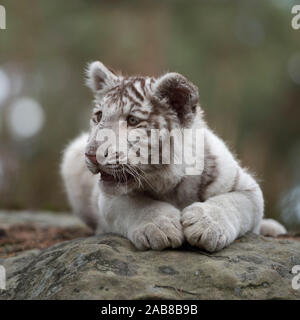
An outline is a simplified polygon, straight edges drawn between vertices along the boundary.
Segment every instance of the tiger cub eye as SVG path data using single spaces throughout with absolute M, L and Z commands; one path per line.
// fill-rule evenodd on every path
M 99 123 L 101 121 L 102 117 L 102 111 L 99 111 L 95 113 L 93 117 L 93 121 L 96 123 Z
M 137 125 L 140 121 L 139 119 L 133 116 L 129 116 L 127 120 L 128 124 L 131 126 Z

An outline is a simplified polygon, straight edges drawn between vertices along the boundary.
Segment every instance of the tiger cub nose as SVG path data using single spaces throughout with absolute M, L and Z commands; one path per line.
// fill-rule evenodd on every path
M 98 162 L 96 158 L 96 155 L 95 154 L 91 154 L 85 153 L 85 155 L 89 160 L 90 162 L 96 165 L 98 164 Z

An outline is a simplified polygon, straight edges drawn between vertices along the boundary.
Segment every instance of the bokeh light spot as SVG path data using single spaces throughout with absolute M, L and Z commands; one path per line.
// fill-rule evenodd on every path
M 10 81 L 7 75 L 4 71 L 0 69 L 0 105 L 7 99 L 10 93 Z
M 250 46 L 256 46 L 260 45 L 263 41 L 265 37 L 265 32 L 264 27 L 260 21 L 257 18 L 250 16 L 241 15 L 237 20 L 236 31 L 236 35 L 239 41 L 244 44 Z
M 300 223 L 300 184 L 285 194 L 281 199 L 280 206 L 281 204 L 282 213 L 281 217 L 284 222 L 289 226 L 292 226 L 296 224 Z
M 45 118 L 43 109 L 39 103 L 33 99 L 24 97 L 25 98 L 20 98 L 13 103 L 10 107 L 9 119 L 8 120 L 10 129 L 13 135 L 18 138 L 29 138 L 37 134 L 43 126 Z

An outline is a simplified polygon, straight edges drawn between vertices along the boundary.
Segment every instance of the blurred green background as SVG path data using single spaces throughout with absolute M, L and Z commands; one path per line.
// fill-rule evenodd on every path
M 291 7 L 299 1 L 278 0 L 236 1 L 223 0 L 191 1 L 178 0 L 160 1 L 34 0 L 30 1 L 0 0 L 0 4 L 5 5 L 7 17 L 7 30 L 0 30 L 0 208 L 23 209 L 69 210 L 58 171 L 61 152 L 69 140 L 88 127 L 88 120 L 91 113 L 91 94 L 84 84 L 84 70 L 87 62 L 98 60 L 126 74 L 140 74 L 159 75 L 166 71 L 177 71 L 188 77 L 199 87 L 200 101 L 209 124 L 235 151 L 242 163 L 256 173 L 264 192 L 266 203 L 266 216 L 280 219 L 291 229 L 300 229 L 300 30 L 293 30 L 291 26 Z

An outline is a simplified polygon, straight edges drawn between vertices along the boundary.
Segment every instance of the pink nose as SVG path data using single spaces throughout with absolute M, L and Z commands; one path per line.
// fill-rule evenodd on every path
M 91 154 L 85 153 L 85 155 L 90 161 L 91 162 L 94 164 L 98 164 L 96 157 L 96 155 L 95 154 Z

